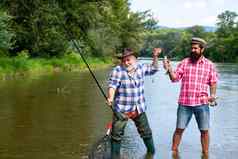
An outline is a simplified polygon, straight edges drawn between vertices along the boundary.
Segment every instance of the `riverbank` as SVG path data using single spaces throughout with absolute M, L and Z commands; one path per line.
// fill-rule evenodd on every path
M 86 66 L 79 54 L 76 53 L 72 53 L 68 54 L 61 58 L 53 58 L 49 59 L 43 58 L 29 58 L 27 54 L 23 52 L 23 53 L 19 54 L 19 56 L 11 58 L 9 57 L 1 57 L 0 60 L 0 80 L 7 80 L 9 79 L 22 77 L 29 76 L 36 76 L 44 74 L 48 74 L 58 72 L 72 72 L 81 71 L 86 69 Z M 94 57 L 94 58 L 91 57 L 86 59 L 88 63 L 92 69 L 98 68 L 102 68 L 111 65 L 111 59 L 106 59 L 98 58 Z

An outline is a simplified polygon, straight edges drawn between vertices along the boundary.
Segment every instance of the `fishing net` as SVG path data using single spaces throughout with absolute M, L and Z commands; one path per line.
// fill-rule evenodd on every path
M 111 130 L 111 124 L 110 122 L 107 126 L 108 129 L 106 135 L 99 139 L 92 147 L 89 153 L 89 159 L 110 159 L 111 157 L 111 138 L 110 134 Z
M 93 146 L 89 154 L 89 159 L 110 159 L 111 157 L 111 139 L 109 135 L 105 135 L 105 136 L 98 140 Z

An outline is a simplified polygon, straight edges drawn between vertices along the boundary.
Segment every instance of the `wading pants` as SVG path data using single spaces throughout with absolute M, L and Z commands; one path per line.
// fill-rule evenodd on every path
M 147 116 L 146 116 L 145 112 L 143 112 L 136 117 L 132 119 L 134 122 L 137 128 L 137 130 L 143 140 L 146 147 L 148 153 L 154 154 L 155 150 L 152 136 L 152 132 L 148 122 Z M 112 132 L 111 134 L 112 138 L 112 142 L 111 140 L 112 146 L 111 152 L 112 154 L 112 159 L 119 159 L 120 157 L 120 152 L 121 140 L 124 135 L 124 130 L 126 126 L 128 120 L 120 120 L 115 117 L 113 117 Z

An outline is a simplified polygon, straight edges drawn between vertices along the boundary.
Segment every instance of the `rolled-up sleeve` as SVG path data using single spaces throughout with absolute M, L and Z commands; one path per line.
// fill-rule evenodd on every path
M 143 72 L 146 76 L 149 75 L 153 75 L 154 74 L 159 70 L 158 67 L 151 64 L 143 64 L 142 66 Z
M 176 77 L 176 78 L 171 81 L 173 82 L 177 82 L 181 80 L 183 76 L 184 72 L 184 62 L 180 62 L 182 63 L 179 63 L 174 73 L 175 73 Z
M 211 86 L 213 84 L 217 83 L 218 79 L 218 74 L 215 66 L 213 65 L 215 64 L 212 64 L 210 69 L 209 80 L 209 85 Z
M 120 82 L 120 71 L 116 68 L 114 68 L 111 72 L 109 76 L 108 83 L 108 88 L 114 88 L 115 89 L 119 86 Z

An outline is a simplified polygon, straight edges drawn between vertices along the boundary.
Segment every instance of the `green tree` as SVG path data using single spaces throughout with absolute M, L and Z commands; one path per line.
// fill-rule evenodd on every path
M 217 24 L 218 28 L 216 32 L 219 37 L 225 37 L 230 36 L 233 32 L 233 30 L 237 27 L 236 24 L 235 20 L 237 16 L 238 16 L 236 12 L 228 11 L 226 11 L 218 15 L 218 22 Z
M 11 19 L 11 17 L 4 12 L 0 10 L 0 56 L 4 56 L 8 55 L 8 51 L 14 43 L 13 36 L 14 38 L 14 35 L 9 28 L 9 23 Z
M 237 34 L 238 36 L 238 27 L 236 19 L 238 15 L 237 14 L 237 13 L 230 11 L 226 11 L 218 15 L 218 22 L 217 24 L 218 28 L 216 32 L 217 37 L 216 41 L 216 45 L 214 45 L 214 58 L 222 62 L 229 62 L 227 61 L 233 62 L 237 61 L 238 53 L 237 40 L 238 42 Z
M 31 1 L 21 0 L 4 0 L 3 5 L 11 16 L 13 17 L 11 23 L 10 28 L 14 31 L 16 36 L 15 39 L 15 43 L 11 52 L 13 56 L 14 55 L 23 50 L 28 50 L 31 56 L 42 56 L 46 57 L 57 56 L 63 53 L 65 50 L 66 43 L 64 41 L 64 36 L 62 35 L 62 31 L 60 31 L 60 27 L 55 23 L 55 17 L 49 15 L 45 10 L 48 10 L 50 6 L 48 2 L 40 0 Z
M 11 27 L 14 31 L 16 35 L 16 42 L 13 47 L 12 54 L 15 55 L 22 50 L 28 50 L 31 56 L 40 56 L 47 57 L 62 56 L 66 51 L 66 50 L 71 48 L 71 43 L 69 43 L 64 30 L 63 24 L 68 31 L 73 33 L 71 38 L 78 41 L 82 50 L 86 53 L 87 56 L 104 56 L 111 55 L 122 50 L 125 47 L 131 47 L 137 51 L 143 42 L 142 36 L 149 22 L 146 20 L 149 20 L 147 13 L 135 13 L 130 11 L 128 0 L 78 0 L 56 0 L 50 1 L 38 0 L 32 1 L 34 0 L 25 1 L 27 0 L 3 0 L 2 4 L 11 16 L 13 17 Z
M 196 25 L 191 27 L 190 27 L 185 30 L 194 37 L 206 38 L 205 37 L 206 35 L 205 30 L 203 26 Z

